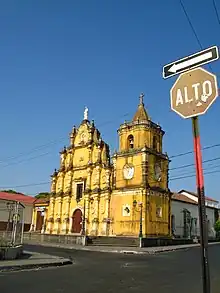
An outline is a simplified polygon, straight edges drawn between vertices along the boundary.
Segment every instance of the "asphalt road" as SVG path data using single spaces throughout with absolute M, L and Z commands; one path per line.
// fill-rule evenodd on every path
M 26 246 L 25 249 L 49 254 L 73 258 L 74 264 L 57 268 L 37 269 L 30 271 L 24 271 L 0 273 L 0 284 L 1 292 L 8 293 L 14 292 L 19 293 L 54 293 L 58 292 L 67 293 L 98 293 L 111 292 L 118 293 L 137 292 L 166 293 L 170 292 L 181 293 L 202 293 L 201 275 L 200 254 L 199 248 L 193 248 L 188 250 L 162 253 L 157 255 L 125 255 L 110 253 L 101 253 L 35 246 Z M 212 293 L 220 293 L 220 245 L 213 245 L 209 249 L 211 278 L 212 286 Z

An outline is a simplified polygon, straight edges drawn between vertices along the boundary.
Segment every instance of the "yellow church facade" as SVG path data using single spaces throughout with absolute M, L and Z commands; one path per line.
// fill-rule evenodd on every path
M 42 233 L 53 234 L 66 234 L 96 236 L 122 236 L 161 237 L 170 235 L 171 205 L 171 197 L 168 186 L 168 178 L 169 158 L 162 150 L 164 132 L 159 125 L 151 121 L 145 109 L 142 94 L 139 103 L 138 108 L 131 122 L 125 122 L 118 128 L 119 148 L 110 158 L 110 152 L 108 144 L 102 140 L 100 132 L 95 126 L 93 121 L 89 121 L 87 107 L 84 113 L 84 118 L 78 128 L 73 127 L 70 136 L 70 146 L 60 151 L 60 168 L 54 172 L 51 178 L 51 190 L 49 202 L 44 211 L 44 226 Z M 33 214 L 33 227 L 37 227 L 37 205 Z

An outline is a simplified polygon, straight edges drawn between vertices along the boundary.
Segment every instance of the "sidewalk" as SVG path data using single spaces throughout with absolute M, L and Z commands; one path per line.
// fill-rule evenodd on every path
M 21 259 L 11 260 L 0 261 L 0 272 L 9 271 L 38 268 L 54 266 L 60 266 L 70 264 L 72 264 L 72 261 L 70 259 L 44 254 L 34 252 L 24 251 L 24 255 Z
M 114 253 L 135 254 L 149 254 L 147 255 L 155 254 L 163 252 L 175 251 L 179 250 L 188 249 L 196 247 L 200 247 L 200 244 L 192 244 L 184 245 L 172 246 L 150 247 L 145 247 L 141 248 L 137 247 L 125 247 L 103 246 L 83 246 L 75 244 L 76 245 L 58 244 L 51 243 L 45 242 L 36 242 L 28 241 L 24 244 L 35 245 L 46 246 L 51 247 L 55 247 L 69 249 L 85 251 L 97 252 Z M 217 242 L 213 243 L 208 244 L 210 245 L 216 245 L 220 244 L 220 242 Z

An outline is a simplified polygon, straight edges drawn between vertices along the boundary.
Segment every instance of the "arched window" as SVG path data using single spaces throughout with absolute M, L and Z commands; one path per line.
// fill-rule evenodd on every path
M 127 139 L 128 148 L 131 149 L 135 148 L 134 147 L 134 139 L 133 135 L 129 135 Z
M 154 134 L 153 139 L 153 149 L 156 150 L 157 150 L 157 138 Z

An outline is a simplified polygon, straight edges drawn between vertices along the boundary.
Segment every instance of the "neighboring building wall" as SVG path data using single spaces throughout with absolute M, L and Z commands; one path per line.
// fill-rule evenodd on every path
M 39 201 L 36 203 L 34 205 L 32 216 L 32 220 L 31 231 L 35 231 L 44 233 L 46 229 L 46 225 L 48 209 L 48 205 L 49 203 L 43 200 L 41 201 L 43 202 Z
M 0 199 L 0 229 L 1 231 L 6 230 L 8 221 L 9 219 L 9 211 L 7 207 L 7 203 L 13 202 L 12 201 L 4 200 Z M 27 205 L 22 204 L 26 207 L 21 211 L 21 208 L 19 213 L 20 215 L 21 221 L 24 216 L 24 231 L 29 231 L 31 225 L 32 215 L 33 205 Z M 24 215 L 21 214 L 24 213 Z
M 215 208 L 215 209 L 219 209 L 220 205 L 219 207 L 219 202 L 214 200 L 212 200 L 208 198 L 206 198 L 205 201 L 206 207 Z M 196 196 L 192 193 L 185 191 L 180 191 L 180 193 L 184 195 L 185 196 L 186 196 L 191 199 L 197 203 L 198 203 L 198 197 Z
M 198 206 L 195 204 L 186 203 L 181 201 L 176 200 L 172 200 L 171 202 L 171 206 L 172 214 L 175 218 L 174 225 L 174 235 L 177 237 L 184 237 L 184 215 L 183 210 L 185 209 L 189 211 L 190 213 L 191 218 L 198 219 L 196 220 L 197 224 L 197 225 L 193 224 L 192 226 L 191 235 L 194 236 L 199 236 L 200 234 L 199 223 L 199 219 Z M 214 223 L 215 225 L 215 209 L 207 207 L 206 208 L 206 212 L 208 223 L 208 232 L 209 238 L 214 238 L 215 236 Z
M 24 213 L 24 230 L 25 232 L 30 230 L 31 226 L 32 218 L 33 208 L 33 204 L 22 204 L 25 206 Z

